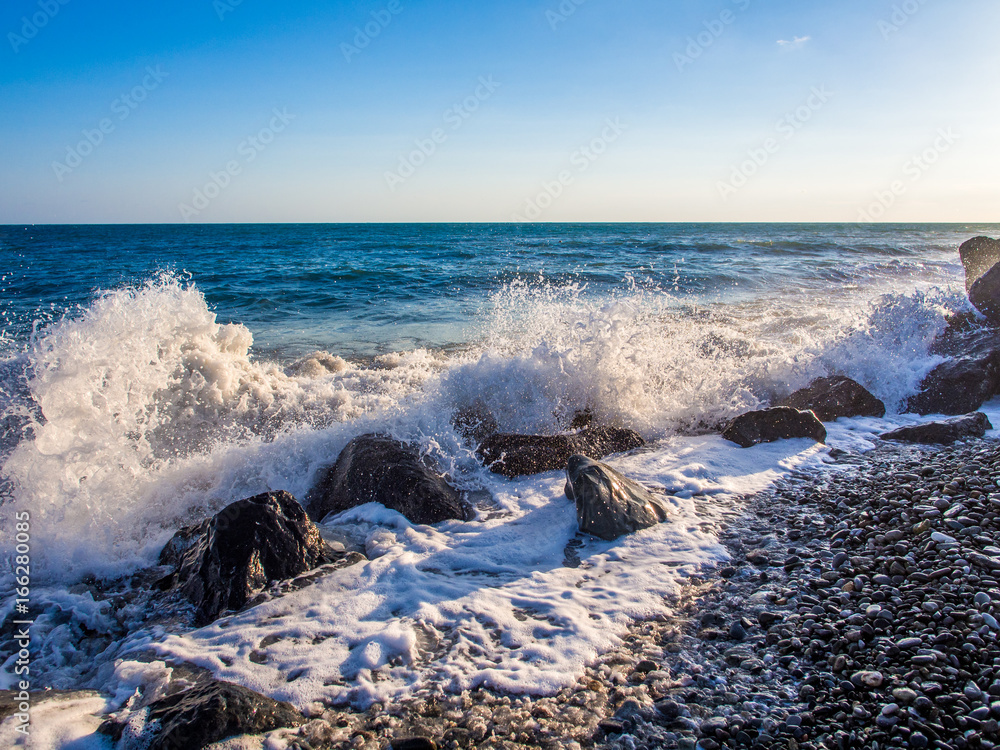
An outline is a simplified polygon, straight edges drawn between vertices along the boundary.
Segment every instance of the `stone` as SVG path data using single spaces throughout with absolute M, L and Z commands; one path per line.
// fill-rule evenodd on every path
M 307 499 L 307 510 L 312 518 L 319 521 L 331 513 L 338 513 L 375 501 L 400 513 L 412 523 L 429 525 L 452 519 L 470 520 L 473 514 L 457 490 L 421 456 L 416 446 L 403 443 L 390 436 L 367 434 L 353 439 L 341 452 L 335 464 L 324 471 Z
M 334 559 L 336 555 L 321 538 L 318 531 L 295 498 L 285 492 L 271 492 L 233 503 L 215 516 L 197 525 L 181 529 L 162 550 L 159 561 L 161 565 L 175 565 L 176 571 L 169 579 L 169 584 L 185 595 L 197 608 L 198 621 L 203 624 L 213 620 L 226 610 L 238 610 L 272 581 L 286 580 Z
M 616 539 L 623 535 L 664 522 L 668 515 L 668 505 L 664 499 L 655 495 L 641 485 L 626 477 L 609 466 L 582 455 L 574 455 L 569 458 L 566 468 L 567 482 L 565 488 L 566 496 L 576 504 L 578 522 L 580 531 L 608 541 Z
M 491 412 L 481 402 L 477 402 L 473 405 L 457 410 L 452 419 L 452 424 L 457 432 L 470 443 L 479 444 L 490 436 L 499 432 L 499 424 Z
M 390 743 L 391 750 L 438 750 L 438 745 L 432 740 L 422 737 L 408 737 L 404 738 L 393 739 Z
M 961 245 L 959 252 L 966 274 L 966 288 L 972 305 L 992 322 L 1000 322 L 1000 270 L 997 265 L 1000 261 L 1000 240 L 982 236 L 970 239 Z
M 767 409 L 748 412 L 732 420 L 723 431 L 723 437 L 745 448 L 762 443 L 794 438 L 809 438 L 821 443 L 826 440 L 826 430 L 816 415 L 809 411 L 802 411 L 789 407 L 775 407 Z
M 548 436 L 519 435 L 503 433 L 490 436 L 478 447 L 477 454 L 490 471 L 512 478 L 565 468 L 570 457 L 577 454 L 593 459 L 601 459 L 611 454 L 628 451 L 645 445 L 643 438 L 631 429 L 607 427 L 598 427 L 571 434 Z
M 924 444 L 951 444 L 958 440 L 968 438 L 980 438 L 984 436 L 986 431 L 993 428 L 986 415 L 981 412 L 977 412 L 963 416 L 899 429 L 879 436 L 884 440 Z
M 983 354 L 961 356 L 945 361 L 936 367 L 922 380 L 918 392 L 907 400 L 906 410 L 920 415 L 939 414 L 954 416 L 973 412 L 994 395 L 1000 387 L 1000 349 Z
M 307 719 L 287 702 L 278 702 L 238 685 L 221 681 L 212 681 L 206 684 L 165 697 L 150 704 L 147 722 L 142 734 L 153 733 L 152 737 L 142 736 L 139 745 L 150 750 L 198 749 L 232 736 L 247 734 L 260 734 L 281 728 L 302 726 Z M 98 729 L 99 733 L 111 736 L 117 743 L 127 727 L 109 719 Z
M 842 375 L 815 379 L 809 386 L 794 393 L 777 405 L 791 407 L 801 411 L 812 411 L 821 422 L 833 421 L 841 417 L 884 417 L 886 410 L 884 403 L 855 381 Z

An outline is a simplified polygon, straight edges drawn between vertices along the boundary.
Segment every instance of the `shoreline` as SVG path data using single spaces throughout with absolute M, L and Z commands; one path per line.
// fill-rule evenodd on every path
M 679 597 L 670 601 L 673 614 L 633 623 L 620 646 L 588 666 L 573 686 L 550 697 L 517 696 L 479 689 L 456 695 L 428 688 L 401 702 L 358 711 L 343 707 L 329 708 L 298 729 L 278 730 L 268 735 L 274 747 L 307 748 L 604 748 L 611 749 L 756 747 L 769 748 L 931 747 L 946 750 L 993 747 L 999 739 L 1000 697 L 1000 493 L 1000 441 L 988 437 L 941 447 L 883 444 L 863 453 L 833 450 L 834 462 L 808 472 L 793 471 L 764 491 L 746 498 L 738 516 L 717 531 L 731 561 L 687 580 Z M 264 747 L 264 737 L 244 738 L 249 744 L 220 743 L 220 747 Z

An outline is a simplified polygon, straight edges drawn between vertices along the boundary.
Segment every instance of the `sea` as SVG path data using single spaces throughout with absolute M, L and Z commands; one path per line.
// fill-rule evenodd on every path
M 970 311 L 957 247 L 972 236 L 1000 234 L 1000 225 L 916 224 L 249 224 L 245 225 L 5 226 L 0 228 L 0 614 L 0 688 L 16 688 L 18 598 L 29 599 L 31 688 L 97 689 L 96 703 L 52 713 L 35 738 L 40 747 L 100 747 L 98 714 L 165 691 L 173 670 L 184 661 L 311 712 L 335 703 L 362 707 L 403 699 L 430 688 L 457 691 L 483 686 L 512 693 L 552 694 L 575 681 L 584 667 L 620 643 L 632 621 L 668 613 L 683 584 L 726 560 L 718 525 L 738 513 L 742 499 L 792 473 L 831 471 L 830 448 L 868 451 L 882 431 L 923 418 L 900 413 L 926 373 L 942 360 L 928 349 L 951 315 Z M 410 442 L 477 503 L 476 518 L 428 527 L 372 503 L 323 521 L 321 532 L 364 549 L 369 560 L 199 629 L 154 617 L 141 595 L 126 607 L 107 598 L 150 565 L 176 529 L 209 517 L 237 499 L 283 489 L 301 499 L 350 439 L 375 431 Z M 510 481 L 486 471 L 453 423 L 457 413 L 490 413 L 505 432 L 552 434 L 569 430 L 575 414 L 588 411 L 596 423 L 633 428 L 648 442 L 644 450 L 608 459 L 617 469 L 665 494 L 674 508 L 670 521 L 611 543 L 579 536 L 561 471 Z M 886 403 L 886 419 L 842 419 L 828 426 L 827 446 L 799 439 L 741 450 L 718 435 L 725 421 L 833 373 L 853 377 Z M 31 565 L 28 596 L 19 598 L 13 575 L 24 533 Z M 21 741 L 0 723 L 0 740 Z

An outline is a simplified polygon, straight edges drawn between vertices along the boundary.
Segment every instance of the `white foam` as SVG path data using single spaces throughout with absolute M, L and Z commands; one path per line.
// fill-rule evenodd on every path
M 759 490 L 793 467 L 817 458 L 822 449 L 810 441 L 790 441 L 744 450 L 715 436 L 670 439 L 653 451 L 618 459 L 613 465 L 639 480 L 671 490 L 671 521 L 610 543 L 587 538 L 578 553 L 583 563 L 577 568 L 563 566 L 566 545 L 577 533 L 575 507 L 564 496 L 565 476 L 560 471 L 517 481 L 491 480 L 491 488 L 503 513 L 477 522 L 418 526 L 374 503 L 328 520 L 325 525 L 367 531 L 372 561 L 329 575 L 312 586 L 189 634 L 171 636 L 155 647 L 165 657 L 180 658 L 211 669 L 217 675 L 305 708 L 316 702 L 350 702 L 363 706 L 432 685 L 455 691 L 485 685 L 516 693 L 550 694 L 574 682 L 586 664 L 619 643 L 629 622 L 669 610 L 666 601 L 689 575 L 726 558 L 725 551 L 704 524 L 712 519 L 698 513 L 693 496 L 712 497 L 717 511 L 731 505 L 736 494 Z

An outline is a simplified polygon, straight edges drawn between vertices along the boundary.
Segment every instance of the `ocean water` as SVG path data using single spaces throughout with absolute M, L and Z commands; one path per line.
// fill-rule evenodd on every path
M 31 513 L 34 669 L 47 686 L 99 688 L 117 706 L 135 690 L 160 690 L 171 659 L 183 659 L 303 708 L 334 702 L 369 703 L 404 696 L 432 683 L 458 690 L 484 684 L 515 692 L 553 692 L 617 642 L 630 620 L 663 612 L 685 578 L 725 558 L 711 525 L 739 508 L 739 498 L 794 470 L 822 470 L 827 449 L 801 440 L 741 450 L 716 435 L 720 423 L 831 373 L 853 376 L 888 404 L 886 420 L 842 420 L 830 427 L 830 446 L 864 448 L 886 427 L 918 419 L 898 412 L 925 373 L 939 361 L 927 349 L 950 315 L 969 310 L 957 247 L 972 235 L 1000 233 L 996 225 L 585 225 L 280 225 L 0 227 L 0 551 L 7 560 L 14 549 L 14 512 Z M 459 487 L 489 498 L 474 520 L 421 528 L 373 503 L 323 523 L 324 533 L 357 539 L 371 560 L 195 632 L 142 626 L 142 614 L 114 611 L 84 582 L 111 581 L 150 565 L 174 530 L 260 491 L 284 489 L 301 498 L 350 438 L 375 430 L 417 443 Z M 574 512 L 558 472 L 512 481 L 487 473 L 450 422 L 468 407 L 489 411 L 505 431 L 550 433 L 568 429 L 574 413 L 589 408 L 597 421 L 637 429 L 649 448 L 611 462 L 625 473 L 666 492 L 675 509 L 672 521 L 612 543 L 583 540 L 577 568 L 564 565 L 566 544 L 576 536 Z M 142 666 L 135 655 L 152 651 L 163 660 Z M 8 685 L 14 655 L 0 647 Z

